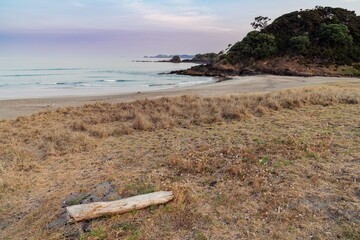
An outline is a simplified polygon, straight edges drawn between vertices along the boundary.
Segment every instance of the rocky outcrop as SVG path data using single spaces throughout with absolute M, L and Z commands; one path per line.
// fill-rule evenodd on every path
M 208 64 L 191 67 L 190 69 L 170 72 L 173 74 L 196 76 L 225 77 L 254 75 L 265 74 L 285 76 L 300 76 L 304 77 L 321 76 L 327 76 L 338 77 L 342 76 L 351 77 L 359 77 L 359 74 L 349 74 L 349 70 L 352 66 L 324 66 L 320 63 L 303 63 L 302 59 L 285 57 L 279 57 L 271 59 L 251 62 L 246 65 L 246 66 L 238 64 L 239 65 L 221 64 L 220 63 L 214 64 Z
M 180 57 L 179 56 L 175 56 L 171 58 L 173 59 L 170 60 L 170 62 L 175 63 L 180 63 L 181 61 Z
M 175 56 L 179 56 L 180 58 L 191 59 L 195 57 L 194 55 L 183 54 L 177 55 L 169 55 L 163 54 L 159 54 L 155 56 L 144 56 L 144 58 L 167 58 L 167 59 L 171 58 Z
M 172 74 L 186 75 L 195 76 L 200 76 L 219 77 L 223 77 L 240 75 L 241 71 L 241 69 L 240 68 L 235 66 L 231 68 L 227 68 L 223 66 L 219 65 L 211 64 L 205 64 L 207 65 L 202 65 L 194 66 L 189 69 L 183 70 L 173 71 L 169 73 Z
M 195 55 L 195 57 L 191 59 L 186 59 L 181 62 L 184 62 L 198 63 L 203 64 L 214 64 L 218 61 L 219 55 L 220 54 L 212 53 L 206 53 L 204 54 L 199 54 Z

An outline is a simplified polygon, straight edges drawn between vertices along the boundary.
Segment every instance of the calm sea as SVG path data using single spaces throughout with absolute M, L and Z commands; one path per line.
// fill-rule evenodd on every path
M 126 93 L 149 91 L 170 88 L 174 88 L 189 85 L 201 84 L 214 81 L 214 78 L 202 77 L 195 77 L 164 74 L 158 74 L 175 70 L 185 69 L 195 65 L 190 63 L 175 64 L 171 63 L 147 62 L 134 62 L 129 59 L 125 59 L 111 67 L 57 67 L 55 66 L 43 68 L 4 68 L 0 69 L 0 100 L 10 99 L 33 98 L 71 96 L 83 96 Z M 152 62 L 158 59 L 151 59 Z

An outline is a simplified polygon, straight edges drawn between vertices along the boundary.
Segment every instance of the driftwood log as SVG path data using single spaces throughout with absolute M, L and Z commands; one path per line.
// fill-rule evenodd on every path
M 175 197 L 171 191 L 162 191 L 148 194 L 140 195 L 128 198 L 115 201 L 107 202 L 96 202 L 87 204 L 75 205 L 67 207 L 66 209 L 68 213 L 70 222 L 74 222 L 86 220 L 108 215 L 113 214 L 119 214 L 129 212 L 135 210 L 142 209 L 152 205 L 157 205 L 167 203 Z

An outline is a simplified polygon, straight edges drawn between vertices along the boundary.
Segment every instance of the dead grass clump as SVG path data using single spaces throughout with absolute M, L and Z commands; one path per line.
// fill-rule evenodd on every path
M 190 151 L 184 156 L 185 155 L 173 154 L 170 158 L 170 166 L 177 168 L 180 173 L 182 172 L 189 173 L 211 173 L 215 171 L 220 163 L 219 161 L 214 161 L 213 159 L 209 158 L 205 155 L 200 154 L 196 151 Z
M 237 111 L 238 110 L 230 107 L 223 109 L 222 117 L 226 120 L 230 121 L 233 120 L 240 120 L 241 118 L 241 114 Z
M 66 108 L 60 108 L 56 110 L 56 114 L 57 113 L 62 116 L 67 116 L 71 114 L 71 113 L 76 109 L 72 107 L 68 107 Z M 48 113 L 44 113 L 42 114 L 46 114 Z
M 169 108 L 169 111 L 168 111 L 171 116 L 182 116 L 180 115 L 184 114 L 179 107 L 175 105 L 171 105 Z
M 173 187 L 172 185 L 172 190 L 175 197 L 174 203 L 179 207 L 183 208 L 184 205 L 187 205 L 191 203 L 192 202 L 197 201 L 191 193 L 191 190 L 187 188 L 184 186 L 174 185 Z
M 31 170 L 35 167 L 34 160 L 38 159 L 37 158 L 37 157 L 35 149 L 30 149 L 22 146 L 16 145 L 12 145 L 5 149 L 5 151 L 3 157 L 5 157 L 8 161 L 3 162 L 5 166 L 12 166 L 17 171 L 23 171 L 27 172 Z
M 48 144 L 44 145 L 43 150 L 44 151 L 43 158 L 48 158 L 58 156 L 58 153 L 54 144 L 55 143 L 46 143 Z
M 260 105 L 258 106 L 257 106 L 255 110 L 255 114 L 256 116 L 260 116 L 264 115 L 269 112 L 269 111 L 270 110 L 265 107 Z
M 136 130 L 143 130 L 147 131 L 148 130 L 152 130 L 154 128 L 153 124 L 149 118 L 144 114 L 139 112 L 136 112 L 135 114 L 133 128 Z
M 71 129 L 75 131 L 83 131 L 81 132 L 87 131 L 88 127 L 88 126 L 85 122 L 80 120 L 78 120 L 74 121 L 71 125 Z
M 138 195 L 151 193 L 155 191 L 155 187 L 150 183 L 138 180 L 124 186 L 119 190 L 122 194 L 124 196 L 128 197 Z
M 3 139 L 8 141 L 8 142 L 4 144 L 0 144 L 0 164 L 1 168 L 6 168 L 10 166 L 14 167 L 15 166 L 20 166 L 27 165 L 27 163 L 31 163 L 33 160 L 37 159 L 37 151 L 36 146 L 33 145 L 35 144 L 30 144 L 30 146 L 25 145 L 21 140 L 24 140 L 22 139 L 17 139 L 17 137 L 13 136 L 8 136 Z
M 124 123 L 119 126 L 115 126 L 111 134 L 113 136 L 119 136 L 132 134 L 134 131 L 134 130 L 133 126 L 132 126 L 128 124 Z
M 164 207 L 166 214 L 161 214 L 158 224 L 164 225 L 165 228 L 170 228 L 169 230 L 173 231 L 186 230 L 190 230 L 194 228 L 198 224 L 202 221 L 206 221 L 201 214 L 194 211 L 194 207 L 198 201 L 197 196 L 193 192 L 188 186 L 180 185 L 175 185 L 171 187 L 175 197 L 175 200 L 168 205 Z
M 360 103 L 360 99 L 358 95 L 357 97 L 354 93 L 354 95 L 349 95 L 339 96 L 342 98 L 341 101 L 342 102 L 349 104 L 358 104 Z
M 177 167 L 181 170 L 190 171 L 194 170 L 193 166 L 195 165 L 192 161 L 185 159 L 180 155 L 178 154 L 173 154 L 170 158 L 170 162 L 171 166 Z
M 81 152 L 88 151 L 96 147 L 96 145 L 90 137 L 84 133 L 80 132 L 75 132 L 68 130 L 63 131 L 59 131 L 54 129 L 49 133 L 47 132 L 42 138 L 42 142 L 39 148 L 43 150 L 45 156 L 49 154 L 52 155 L 57 155 L 61 156 L 70 153 Z
M 8 187 L 9 189 L 9 184 L 6 179 L 4 179 L 0 178 L 0 190 L 3 191 L 7 190 Z M 1 200 L 1 196 L 0 198 Z
M 240 162 L 240 163 L 232 165 L 226 169 L 226 172 L 230 175 L 238 178 L 242 180 L 244 180 L 247 173 L 246 170 L 247 170 L 244 163 Z
M 228 146 L 224 146 L 220 149 L 216 149 L 214 154 L 212 154 L 216 156 L 218 155 L 221 157 L 225 157 L 229 159 L 242 159 L 240 160 L 244 162 L 248 162 L 255 161 L 257 158 L 257 154 L 251 146 L 246 146 L 244 145 L 238 146 L 226 145 Z
M 155 112 L 151 117 L 151 122 L 155 123 L 154 124 L 154 128 L 159 129 L 166 129 L 171 127 L 175 125 L 174 121 L 170 115 L 169 117 L 169 114 L 162 112 Z
M 267 108 L 271 110 L 272 110 L 276 111 L 281 109 L 281 106 L 278 101 L 274 96 L 268 95 L 266 97 L 266 101 L 264 101 L 264 103 L 262 105 Z
M 97 138 L 104 138 L 109 136 L 112 135 L 111 129 L 109 129 L 109 127 L 101 125 L 94 125 L 96 126 L 91 126 L 88 130 L 90 136 Z

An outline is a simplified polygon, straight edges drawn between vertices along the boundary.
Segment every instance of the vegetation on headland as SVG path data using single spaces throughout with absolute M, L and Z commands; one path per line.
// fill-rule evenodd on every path
M 255 30 L 248 33 L 243 39 L 224 51 L 220 52 L 217 56 L 213 56 L 214 61 L 204 69 L 202 66 L 195 67 L 188 71 L 178 72 L 193 75 L 229 75 L 229 69 L 232 75 L 267 73 L 286 75 L 291 75 L 310 76 L 314 75 L 337 76 L 343 75 L 350 76 L 360 76 L 359 64 L 360 60 L 360 16 L 357 16 L 355 12 L 340 8 L 322 7 L 317 7 L 314 9 L 302 10 L 289 13 L 282 16 L 276 19 L 270 24 L 268 24 L 271 19 L 262 16 L 255 18 L 255 22 L 251 23 Z
M 335 63 L 341 65 L 351 65 L 352 63 L 360 61 L 360 16 L 357 16 L 355 12 L 339 8 L 323 7 L 316 7 L 316 9 L 296 11 L 282 16 L 276 19 L 269 25 L 261 26 L 255 26 L 261 30 L 252 31 L 241 41 L 235 44 L 230 49 L 227 57 L 230 61 L 255 60 L 273 57 L 290 56 L 297 56 L 304 57 L 309 61 L 315 61 L 319 59 L 326 63 Z M 255 21 L 263 21 L 259 19 Z
M 358 81 L 260 94 L 250 94 L 227 97 L 205 98 L 186 96 L 114 104 L 100 103 L 78 107 L 64 108 L 0 123 L 0 239 L 63 239 L 67 237 L 86 239 L 291 239 L 299 238 L 326 239 L 359 239 L 360 231 L 358 223 L 359 195 L 359 121 L 360 87 Z M 111 200 L 159 190 L 172 190 L 177 198 L 169 204 L 121 215 L 108 216 L 88 222 L 66 225 L 63 204 L 78 204 L 90 196 L 95 199 L 112 192 Z M 91 193 L 94 188 L 98 191 L 105 189 L 101 194 Z
M 203 63 L 208 64 L 214 63 L 218 61 L 219 59 L 219 54 L 215 53 L 206 53 L 204 54 L 197 54 L 190 60 L 184 60 L 183 62 Z

